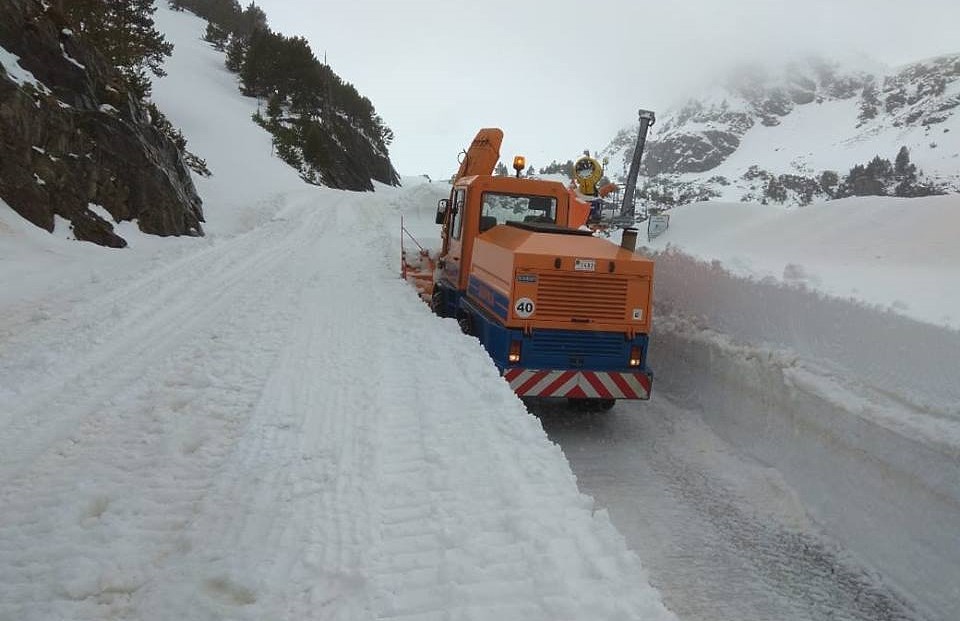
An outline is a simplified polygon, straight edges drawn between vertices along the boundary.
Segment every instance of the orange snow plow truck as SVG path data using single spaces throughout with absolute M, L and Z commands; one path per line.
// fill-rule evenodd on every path
M 412 283 L 437 315 L 455 318 L 464 332 L 478 338 L 510 386 L 520 397 L 565 398 L 588 409 L 610 409 L 617 399 L 649 399 L 653 374 L 647 365 L 648 336 L 651 325 L 651 302 L 654 262 L 634 253 L 636 229 L 626 229 L 621 246 L 594 235 L 584 226 L 590 207 L 562 182 L 519 177 L 525 163 L 520 156 L 514 160 L 517 177 L 493 176 L 503 134 L 498 128 L 481 129 L 467 152 L 454 179 L 449 198 L 439 201 L 435 222 L 441 225 L 442 248 L 437 252 L 401 250 L 403 276 Z

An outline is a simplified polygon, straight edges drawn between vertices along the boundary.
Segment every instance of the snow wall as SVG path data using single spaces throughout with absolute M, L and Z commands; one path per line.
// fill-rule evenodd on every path
M 830 538 L 838 540 L 916 603 L 921 601 L 931 619 L 960 619 L 960 548 L 956 535 L 960 517 L 960 388 L 958 365 L 960 333 L 907 319 L 897 314 L 771 281 L 756 281 L 733 276 L 716 263 L 706 263 L 672 250 L 656 255 L 656 313 L 650 358 L 657 375 L 655 385 L 688 407 L 698 409 L 717 434 L 752 457 L 780 471 Z

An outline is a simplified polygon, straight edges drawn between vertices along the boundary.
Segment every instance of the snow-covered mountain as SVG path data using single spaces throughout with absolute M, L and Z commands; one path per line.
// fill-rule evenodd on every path
M 926 60 L 888 71 L 863 60 L 838 62 L 813 57 L 776 67 L 755 64 L 739 68 L 710 86 L 705 92 L 663 115 L 651 131 L 644 158 L 644 173 L 649 175 L 647 190 L 652 199 L 680 203 L 702 198 L 803 204 L 836 196 L 851 168 L 879 157 L 893 162 L 904 145 L 918 171 L 915 184 L 950 191 L 960 190 L 960 53 Z M 636 127 L 622 130 L 603 152 L 613 163 L 611 173 L 625 175 L 636 140 Z M 891 195 L 894 180 L 887 179 Z

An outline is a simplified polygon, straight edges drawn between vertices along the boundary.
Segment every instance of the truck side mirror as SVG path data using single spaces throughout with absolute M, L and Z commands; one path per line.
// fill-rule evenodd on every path
M 436 224 L 443 224 L 448 206 L 449 206 L 449 199 L 442 199 L 438 201 L 437 211 L 435 221 Z

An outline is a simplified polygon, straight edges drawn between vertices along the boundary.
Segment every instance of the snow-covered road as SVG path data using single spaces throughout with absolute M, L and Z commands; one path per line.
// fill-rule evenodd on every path
M 670 618 L 612 525 L 578 491 L 562 455 L 497 375 L 477 343 L 461 335 L 454 322 L 435 319 L 395 273 L 395 251 L 380 197 L 330 193 L 321 210 L 315 193 L 305 193 L 263 226 L 223 243 L 197 243 L 198 250 L 115 288 L 108 296 L 85 299 L 7 336 L 0 351 L 3 389 L 0 463 L 0 618 L 259 619 L 491 618 Z
M 610 511 L 613 522 L 638 552 L 666 603 L 684 621 L 734 620 L 750 621 L 823 619 L 873 621 L 928 619 L 881 577 L 824 532 L 809 516 L 800 498 L 777 470 L 756 461 L 722 440 L 703 419 L 706 414 L 686 410 L 671 402 L 661 391 L 655 401 L 638 407 L 618 407 L 606 417 L 578 415 L 549 407 L 537 408 L 549 436 L 563 447 L 582 489 Z

